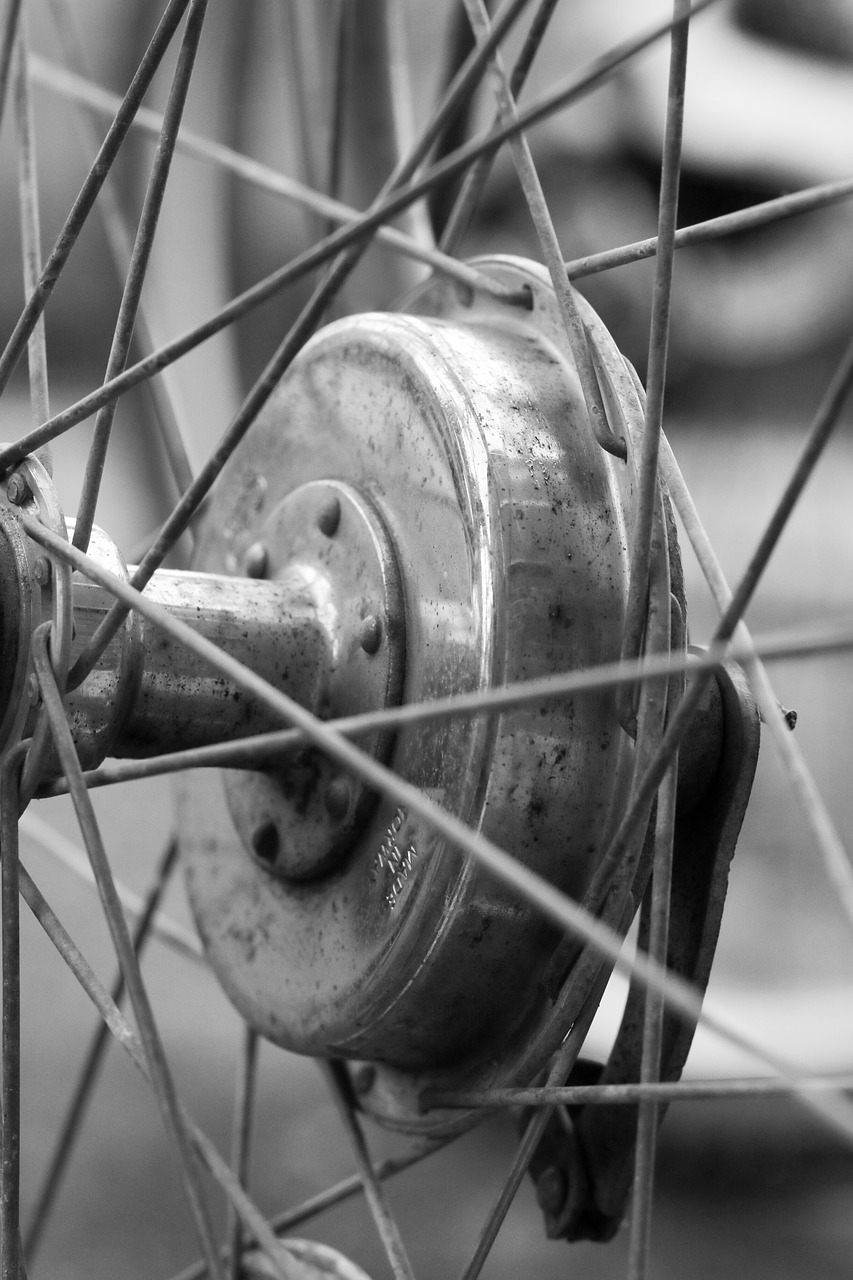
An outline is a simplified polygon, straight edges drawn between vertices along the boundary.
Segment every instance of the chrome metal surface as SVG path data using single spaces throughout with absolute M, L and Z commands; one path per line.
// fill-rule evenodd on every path
M 581 301 L 605 407 L 615 431 L 630 439 L 627 462 L 607 456 L 593 438 L 551 287 L 536 267 L 507 260 L 478 264 L 504 285 L 530 290 L 531 311 L 460 298 L 455 289 L 433 284 L 410 300 L 406 314 L 364 316 L 330 325 L 306 347 L 249 434 L 212 505 L 199 548 L 200 566 L 214 571 L 239 562 L 253 542 L 274 545 L 263 524 L 306 487 L 348 484 L 386 528 L 401 575 L 405 618 L 405 701 L 437 697 L 616 659 L 624 616 L 635 475 L 631 439 L 643 417 L 633 378 L 601 325 Z M 229 811 L 230 783 L 208 770 L 180 783 L 179 804 L 190 895 L 211 961 L 238 1008 L 264 1035 L 292 1049 L 394 1063 L 402 1072 L 381 1068 L 361 1102 L 406 1125 L 412 1118 L 421 1075 L 449 1062 L 470 1069 L 500 1058 L 505 1081 L 522 1058 L 528 1072 L 553 1047 L 519 1048 L 549 1016 L 538 987 L 556 944 L 555 931 L 403 809 L 381 799 L 333 873 L 302 884 L 286 884 L 257 865 Z M 573 895 L 581 896 L 632 778 L 634 743 L 617 727 L 612 696 L 606 692 L 482 717 L 400 729 L 389 751 L 394 770 Z M 329 500 L 305 527 L 341 538 Z M 241 494 L 257 490 L 258 475 L 266 481 L 260 510 L 248 517 Z
M 265 574 L 282 590 L 300 593 L 310 605 L 322 636 L 324 682 L 311 702 L 319 713 L 332 719 L 385 707 L 399 701 L 403 682 L 404 612 L 400 574 L 390 539 L 374 503 L 346 483 L 313 481 L 293 490 L 270 510 L 262 509 L 250 531 L 253 547 L 266 548 Z M 291 880 L 307 880 L 326 873 L 339 863 L 374 807 L 374 796 L 362 782 L 343 773 L 317 750 L 302 745 L 284 754 L 275 768 L 265 773 L 234 771 L 224 778 L 229 813 L 244 846 L 251 849 L 264 868 Z M 392 734 L 376 730 L 361 742 L 380 759 L 387 759 Z M 285 654 L 278 654 L 281 680 L 286 672 Z M 303 692 L 293 694 L 307 706 Z

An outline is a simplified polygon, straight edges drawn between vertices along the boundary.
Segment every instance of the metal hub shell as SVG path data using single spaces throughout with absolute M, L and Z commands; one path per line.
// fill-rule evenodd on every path
M 247 552 L 263 570 L 263 576 L 290 585 L 313 603 L 328 651 L 321 704 L 316 710 L 325 718 L 340 718 L 380 708 L 399 701 L 403 679 L 404 615 L 400 575 L 388 535 L 371 501 L 345 483 L 315 481 L 296 488 L 278 503 L 256 529 L 257 537 Z M 267 869 L 290 880 L 307 880 L 327 872 L 341 860 L 372 809 L 375 797 L 356 779 L 345 774 L 317 750 L 304 746 L 287 753 L 270 773 L 231 772 L 225 780 L 230 815 L 243 842 Z M 377 731 L 360 739 L 363 747 L 384 760 L 390 745 L 389 733 Z
M 315 482 L 348 484 L 381 518 L 400 568 L 406 639 L 404 700 L 419 701 L 593 665 L 618 658 L 627 585 L 634 459 L 614 460 L 594 442 L 550 287 L 534 266 L 498 261 L 492 270 L 531 289 L 531 311 L 459 298 L 452 286 L 432 285 L 411 304 L 412 314 L 368 315 L 333 323 L 304 348 L 223 477 L 200 547 L 200 567 L 212 571 L 241 564 L 278 507 L 294 490 Z M 541 1022 L 545 1001 L 539 986 L 557 939 L 540 918 L 404 810 L 381 798 L 342 858 L 324 875 L 305 883 L 285 882 L 257 863 L 234 827 L 222 778 L 208 771 L 180 783 L 181 833 L 191 899 L 211 962 L 241 1013 L 267 1037 L 293 1050 L 383 1061 L 412 1072 L 452 1062 L 490 1061 Z M 398 773 L 572 895 L 581 894 L 630 782 L 633 745 L 617 724 L 612 696 L 602 693 L 399 731 L 389 761 Z M 642 417 L 635 381 L 598 320 L 584 309 L 612 429 L 623 437 Z

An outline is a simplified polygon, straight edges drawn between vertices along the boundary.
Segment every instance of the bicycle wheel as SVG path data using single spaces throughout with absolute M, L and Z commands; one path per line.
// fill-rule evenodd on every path
M 199 1274 L 478 1274 L 497 1239 L 492 1268 L 556 1269 L 523 1212 L 496 1234 L 529 1167 L 549 1235 L 610 1239 L 634 1190 L 629 1242 L 599 1256 L 578 1245 L 590 1274 L 647 1274 L 656 1126 L 666 1100 L 692 1096 L 679 1079 L 708 976 L 731 857 L 756 760 L 757 706 L 723 649 L 733 637 L 838 897 L 851 901 L 848 861 L 740 619 L 842 407 L 853 361 L 846 355 L 734 598 L 723 581 L 661 428 L 673 246 L 847 195 L 842 183 L 675 235 L 687 5 L 517 113 L 514 100 L 552 5 L 538 7 L 507 83 L 500 74 L 489 141 L 454 142 L 450 124 L 526 5 L 509 2 L 490 21 L 478 3 L 468 6 L 476 42 L 459 22 L 450 87 L 407 151 L 397 75 L 381 71 L 397 35 L 385 4 L 317 9 L 290 78 L 302 81 L 302 160 L 326 198 L 312 199 L 256 161 L 180 127 L 204 43 L 205 0 L 175 0 L 140 20 L 148 46 L 120 103 L 81 77 L 66 35 L 66 72 L 31 58 L 34 75 L 113 123 L 44 269 L 41 265 L 21 6 L 9 5 L 0 65 L 13 93 L 21 162 L 26 307 L 0 360 L 5 391 L 28 345 L 35 430 L 3 450 L 4 851 L 3 1275 L 18 1275 L 19 1156 L 24 1149 L 24 1232 L 37 1273 L 171 1273 L 200 1244 Z M 673 50 L 658 242 L 569 266 L 569 275 L 658 252 L 647 398 L 593 309 L 572 291 L 524 136 L 671 29 Z M 167 225 L 174 150 L 192 151 L 253 182 L 307 201 L 322 234 L 314 247 L 294 255 L 278 246 L 275 272 L 180 338 L 129 364 L 133 329 L 148 342 L 157 325 L 138 315 L 141 286 Z M 96 1176 L 63 1188 L 82 1239 L 67 1224 L 35 1254 L 104 1050 L 93 1040 L 43 1183 L 26 1134 L 56 1126 L 61 1107 L 29 1100 L 45 1015 L 24 1015 L 24 1131 L 19 1131 L 18 889 L 112 1030 L 150 1081 L 176 1160 L 152 1142 L 149 1116 L 112 1066 L 90 1130 Z M 110 195 L 102 183 L 135 123 L 159 135 L 101 386 L 51 417 L 38 317 L 60 299 L 80 231 Z M 254 322 L 242 340 L 254 381 L 196 475 L 156 373 L 308 277 L 312 282 L 282 342 Z M 93 525 L 116 397 L 137 384 L 152 388 L 161 440 L 152 470 L 182 497 L 130 576 L 111 537 Z M 74 851 L 39 822 L 39 806 L 67 823 L 70 790 L 123 974 L 110 999 L 17 860 L 17 827 L 74 861 Z M 184 925 L 157 924 L 190 971 L 177 998 L 173 968 L 152 955 L 144 984 L 134 958 L 152 928 L 179 844 L 206 956 L 247 1026 L 239 1052 L 233 1174 L 188 1113 L 209 1110 L 236 1021 L 193 965 L 200 951 Z M 445 250 L 461 240 L 484 180 L 475 163 L 501 142 L 511 148 L 548 270 L 489 245 L 487 255 L 457 264 L 429 244 L 422 210 L 393 223 L 427 193 L 450 214 L 439 238 Z M 776 1078 L 710 1082 L 694 1094 L 795 1093 L 848 1140 L 851 1122 L 837 1074 L 815 1080 L 715 1012 L 703 1016 L 716 1035 Z M 670 494 L 721 611 L 710 659 L 686 659 L 684 588 Z M 298 1158 L 273 1194 L 292 1207 L 271 1219 L 243 1192 L 252 1161 L 278 1164 L 273 1136 L 297 1132 Z M 596 1068 L 583 1044 L 614 964 L 634 974 L 626 1006 Z M 237 363 L 228 345 L 215 357 L 196 422 L 229 421 Z M 850 631 L 831 626 L 767 643 L 768 656 L 848 649 Z M 410 266 L 354 272 L 376 228 L 383 242 L 433 271 L 416 284 Z M 359 1174 L 302 1203 L 319 1182 L 342 1174 L 326 1148 L 338 1110 Z M 213 234 L 199 279 L 223 276 L 222 218 L 206 189 L 196 226 Z M 106 850 L 113 847 L 146 898 L 131 937 Z M 78 501 L 71 485 L 73 427 L 97 414 Z M 178 226 L 179 246 L 150 270 L 166 289 L 202 237 Z M 104 964 L 105 938 L 72 896 L 63 914 Z M 362 1190 L 380 1246 L 367 1241 L 361 1222 L 327 1213 Z M 104 1127 L 113 1158 L 129 1172 L 118 1202 L 105 1203 Z M 281 1048 L 320 1057 L 330 1098 L 317 1102 L 303 1066 Z M 26 930 L 23 947 L 46 989 L 64 981 Z M 144 778 L 179 770 L 175 841 L 160 785 Z M 47 1016 L 62 1044 L 81 1009 L 67 995 Z M 523 1124 L 520 1147 L 505 1116 L 477 1138 L 476 1119 L 508 1107 Z M 258 1102 L 258 1035 L 278 1045 Z M 194 542 L 192 570 L 161 569 L 182 538 Z M 640 955 L 630 960 L 621 942 L 641 901 Z M 162 117 L 139 107 L 169 68 Z M 358 180 L 352 199 L 377 201 L 361 219 L 334 201 Z M 182 1191 L 190 1209 L 182 1227 L 166 1226 L 167 1207 Z M 392 1216 L 383 1184 L 396 1172 L 407 1195 Z M 406 288 L 393 312 L 346 315 L 347 303 L 385 305 Z M 109 235 L 116 257 L 125 252 L 117 202 Z M 460 1185 L 482 1227 L 456 1217 Z M 373 98 L 381 126 L 352 127 Z M 126 984 L 136 1030 L 115 1009 Z M 105 526 L 124 499 L 97 509 Z M 459 196 L 443 184 L 470 171 Z

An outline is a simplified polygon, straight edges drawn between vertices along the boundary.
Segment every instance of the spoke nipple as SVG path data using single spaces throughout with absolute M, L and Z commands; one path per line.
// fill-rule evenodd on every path
M 44 588 L 50 583 L 52 570 L 50 561 L 45 557 L 40 556 L 35 561 L 33 567 L 33 576 L 36 583 Z
M 552 1165 L 545 1168 L 536 1179 L 536 1196 L 538 1205 L 547 1216 L 557 1216 L 562 1210 L 565 1204 L 568 1191 L 567 1179 L 565 1173 L 556 1166 Z
M 280 836 L 277 825 L 271 820 L 265 820 L 255 828 L 250 839 L 257 858 L 269 867 L 273 868 L 279 855 L 280 843 Z
M 375 1083 L 377 1074 L 376 1069 L 372 1064 L 365 1064 L 356 1068 L 351 1071 L 351 1080 L 353 1089 L 356 1096 L 362 1097 L 369 1093 Z
M 248 578 L 258 579 L 265 577 L 268 569 L 269 557 L 267 546 L 260 542 L 254 542 L 246 551 L 243 563 L 243 571 Z
M 321 507 L 317 517 L 317 524 L 323 534 L 331 539 L 336 533 L 340 524 L 341 512 L 341 506 L 340 501 L 336 496 L 332 496 Z
M 331 781 L 325 792 L 324 801 L 329 816 L 336 821 L 342 821 L 348 814 L 351 803 L 351 789 L 349 781 L 345 777 L 339 776 Z
M 30 489 L 25 478 L 19 473 L 13 473 L 8 481 L 6 490 L 9 501 L 15 505 L 22 505 L 30 496 Z
M 360 634 L 360 640 L 361 646 L 365 653 L 372 656 L 378 652 L 382 639 L 382 626 L 380 621 L 376 616 L 371 614 L 363 619 Z

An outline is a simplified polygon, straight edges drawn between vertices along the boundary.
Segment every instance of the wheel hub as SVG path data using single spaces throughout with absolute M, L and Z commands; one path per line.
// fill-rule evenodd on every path
M 550 283 L 533 264 L 499 258 L 479 265 L 531 300 L 528 311 L 433 281 L 396 314 L 364 315 L 330 324 L 304 348 L 227 466 L 212 496 L 192 573 L 157 572 L 145 594 L 316 714 L 329 720 L 363 718 L 355 727 L 362 749 L 572 898 L 583 897 L 628 800 L 639 760 L 648 759 L 663 731 L 666 699 L 642 686 L 635 735 L 625 730 L 611 689 L 389 728 L 369 717 L 397 704 L 488 693 L 492 688 L 619 660 L 625 620 L 643 409 L 640 386 L 593 311 L 579 300 L 611 435 L 625 442 L 625 458 L 604 451 L 595 440 Z M 583 1007 L 603 962 L 575 945 L 407 808 L 371 791 L 312 747 L 292 742 L 262 768 L 196 769 L 177 784 L 178 823 L 192 905 L 209 959 L 238 1010 L 259 1032 L 287 1049 L 349 1059 L 361 1104 L 391 1126 L 437 1133 L 467 1123 L 457 1112 L 419 1115 L 422 1090 L 530 1081 L 543 1069 Z M 271 711 L 138 614 L 132 614 L 86 678 L 65 700 L 83 767 L 95 767 L 107 755 L 144 755 L 255 735 L 282 725 Z M 61 677 L 111 605 L 110 590 L 35 557 L 13 513 L 26 503 L 57 532 L 66 528 L 47 473 L 30 459 L 7 481 L 7 502 L 0 505 L 4 747 L 34 732 L 25 797 L 56 767 L 36 700 L 30 705 L 29 633 L 43 617 L 54 619 L 54 663 Z M 669 650 L 670 613 L 684 614 L 677 545 L 665 500 L 658 505 L 646 651 Z M 698 804 L 717 765 L 726 726 L 712 712 L 686 749 L 685 809 Z M 625 929 L 646 881 L 640 869 L 646 815 L 638 824 L 619 894 L 608 897 L 610 927 Z M 121 579 L 129 572 L 109 537 L 95 529 L 89 553 Z M 717 917 L 711 913 L 700 951 L 713 952 Z
M 346 641 L 357 651 L 359 619 L 384 609 L 381 633 L 395 622 L 394 590 L 377 606 L 378 588 L 399 565 L 399 636 L 403 699 L 412 703 L 617 660 L 624 617 L 635 476 L 632 446 L 626 462 L 609 456 L 595 443 L 550 288 L 535 268 L 506 262 L 490 268 L 531 293 L 531 311 L 509 310 L 489 301 L 460 299 L 453 288 L 438 284 L 418 295 L 404 314 L 363 316 L 331 324 L 303 350 L 230 465 L 210 512 L 198 554 L 203 569 L 245 564 L 259 543 L 282 573 L 294 562 L 293 539 L 299 537 L 314 565 L 330 546 L 316 516 L 327 492 L 347 494 L 334 546 L 346 544 L 349 512 L 388 536 L 384 551 L 373 551 L 366 590 L 357 571 L 352 592 L 358 599 Z M 327 815 L 317 824 L 331 776 L 310 787 L 304 827 L 280 780 L 204 774 L 180 784 L 179 805 L 191 900 L 211 960 L 238 1009 L 267 1036 L 290 1049 L 391 1063 L 408 1077 L 448 1064 L 514 1059 L 549 1014 L 542 982 L 558 940 L 542 919 L 450 848 L 420 819 L 383 797 L 359 809 L 339 842 Z M 384 754 L 396 772 L 574 897 L 583 894 L 608 829 L 624 805 L 632 774 L 634 745 L 618 724 L 613 696 L 609 692 L 401 729 L 373 751 Z M 630 436 L 643 418 L 636 383 L 598 320 L 586 313 L 613 433 Z M 271 870 L 254 846 L 253 833 L 272 813 L 292 854 Z M 391 700 L 393 680 L 382 676 L 358 706 Z M 239 500 L 246 491 L 264 495 L 251 511 Z

